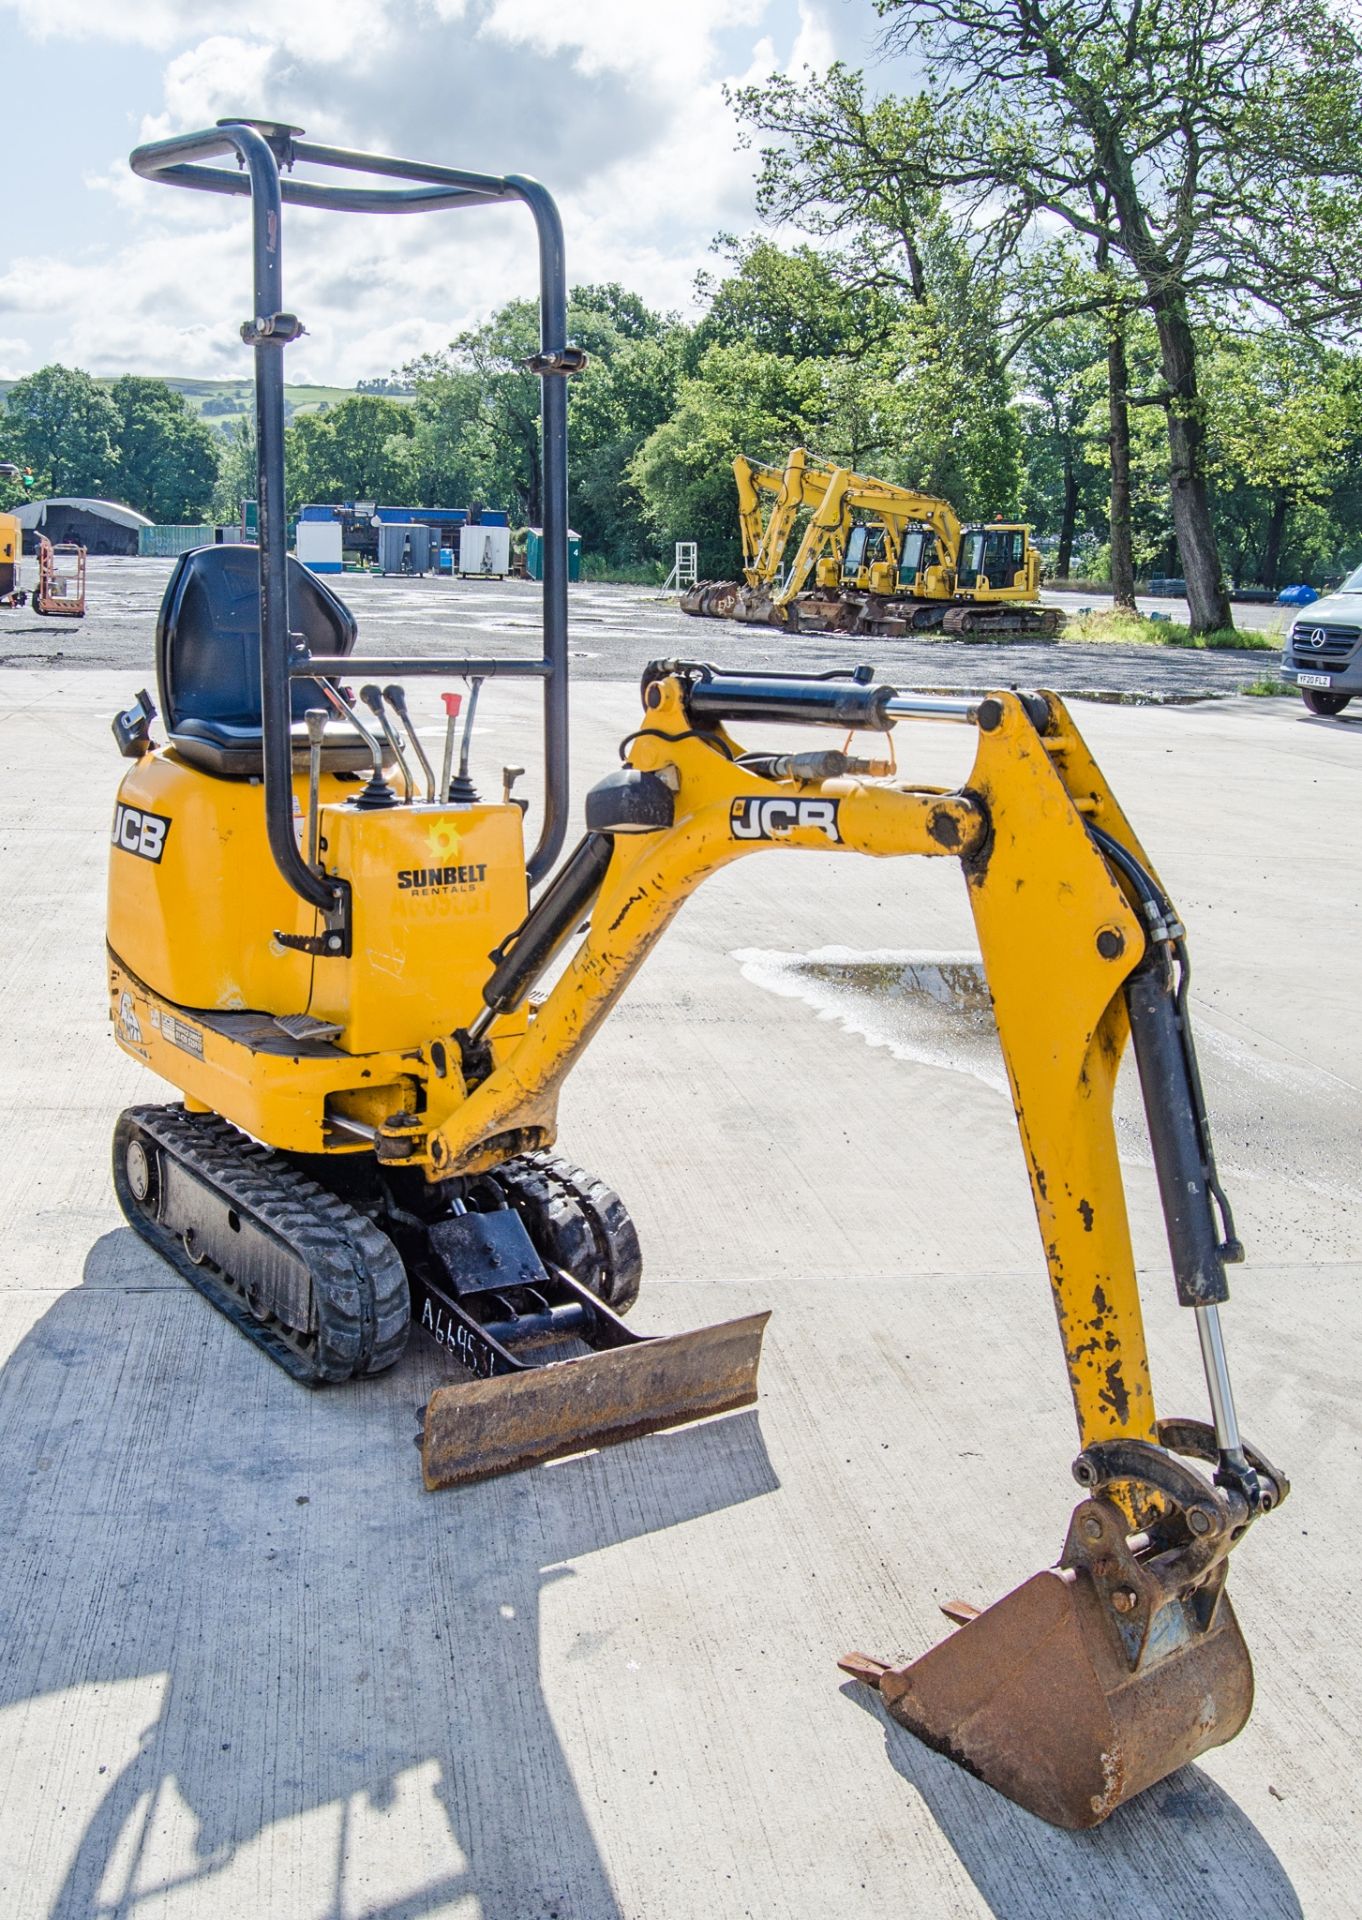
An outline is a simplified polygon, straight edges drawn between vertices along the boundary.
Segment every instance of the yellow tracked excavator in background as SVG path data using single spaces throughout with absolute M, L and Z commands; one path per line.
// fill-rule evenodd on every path
M 816 460 L 797 447 L 783 470 L 738 457 L 733 461 L 743 547 L 743 582 L 700 582 L 680 602 L 687 613 L 809 630 L 892 636 L 913 632 L 942 632 L 952 636 L 1054 637 L 1064 625 L 1060 611 L 1039 605 L 1040 561 L 1026 525 L 1000 520 L 963 527 L 950 504 L 940 498 Z M 809 511 L 795 556 L 785 571 L 784 555 L 803 508 Z M 762 494 L 771 496 L 774 504 L 763 518 Z
M 796 447 L 783 469 L 754 462 L 740 455 L 733 461 L 743 558 L 743 581 L 700 582 L 682 596 L 682 610 L 712 617 L 732 617 L 750 621 L 769 619 L 771 595 L 780 589 L 785 551 L 803 513 L 810 514 L 822 503 L 836 469 Z
M 771 676 L 661 660 L 645 671 L 639 723 L 586 799 L 584 835 L 560 863 L 567 820 L 566 382 L 585 357 L 568 343 L 561 232 L 552 199 L 536 183 L 310 145 L 294 128 L 242 120 L 138 148 L 131 163 L 148 180 L 250 198 L 256 282 L 244 336 L 255 356 L 260 544 L 187 553 L 168 584 L 156 635 L 162 740 L 146 693 L 113 722 L 127 767 L 113 817 L 108 919 L 110 1012 L 121 1048 L 180 1091 L 178 1103 L 131 1107 L 114 1130 L 113 1182 L 134 1229 L 265 1354 L 310 1386 L 360 1379 L 398 1363 L 410 1332 L 438 1343 L 455 1377 L 431 1396 L 422 1444 L 427 1485 L 447 1487 L 753 1402 L 764 1314 L 668 1337 L 639 1337 L 623 1320 L 642 1275 L 638 1238 L 617 1195 L 555 1154 L 557 1098 L 564 1079 L 687 897 L 710 875 L 751 855 L 928 858 L 956 863 L 968 892 L 1006 1059 L 1078 1423 L 1080 1498 L 1057 1562 L 964 1624 L 944 1643 L 899 1667 L 853 1653 L 843 1662 L 908 1728 L 1047 1820 L 1082 1828 L 1245 1724 L 1252 1666 L 1224 1588 L 1230 1550 L 1287 1494 L 1286 1480 L 1239 1435 L 1221 1328 L 1227 1262 L 1241 1257 L 1216 1172 L 1189 1024 L 1185 933 L 1150 861 L 1060 700 L 1048 693 L 941 700 L 900 694 L 869 671 Z M 532 658 L 362 658 L 348 609 L 285 554 L 283 354 L 302 326 L 283 303 L 280 237 L 285 202 L 366 215 L 523 203 L 539 232 L 544 529 L 543 646 Z M 1113 1121 L 1112 1088 L 1128 1041 L 1139 1067 L 1179 1299 L 1191 1310 L 1205 1364 L 1210 1420 L 1156 1414 Z M 505 676 L 537 681 L 544 695 L 544 795 L 537 843 L 526 858 L 521 805 L 477 794 L 469 751 L 478 692 Z M 978 743 L 970 779 L 954 792 L 917 783 L 880 743 L 906 723 L 954 723 Z M 469 683 L 462 735 L 453 692 L 438 776 L 412 724 L 404 682 L 436 675 Z M 829 731 L 845 743 L 796 749 L 761 738 L 770 727 Z

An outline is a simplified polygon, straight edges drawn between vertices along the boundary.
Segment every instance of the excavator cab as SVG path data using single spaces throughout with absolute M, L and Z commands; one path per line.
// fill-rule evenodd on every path
M 946 596 L 950 590 L 951 582 L 941 560 L 937 537 L 928 527 L 910 526 L 903 533 L 901 544 L 896 586 L 898 592 L 916 597 L 938 599 Z
M 956 590 L 960 595 L 998 598 L 1010 596 L 1032 598 L 1038 585 L 1039 573 L 1038 559 L 1030 543 L 1029 528 L 1020 525 L 991 523 L 965 529 L 961 541 L 960 562 L 956 579 Z
M 854 526 L 849 535 L 839 584 L 878 594 L 892 592 L 897 575 L 897 544 L 894 530 L 888 523 L 871 521 Z

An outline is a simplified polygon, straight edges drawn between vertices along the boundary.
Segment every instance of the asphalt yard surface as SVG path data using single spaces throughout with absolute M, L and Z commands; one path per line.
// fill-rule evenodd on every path
M 1149 646 L 1079 645 L 1064 642 L 994 645 L 914 638 L 860 640 L 825 634 L 789 635 L 774 629 L 687 617 L 672 598 L 651 589 L 581 583 L 570 590 L 570 636 L 575 679 L 635 681 L 652 658 L 701 659 L 732 668 L 810 672 L 869 662 L 882 677 L 902 687 L 984 690 L 999 686 L 1048 687 L 1061 692 L 1148 693 L 1164 699 L 1194 699 L 1232 692 L 1273 672 L 1277 656 L 1266 651 L 1213 652 Z M 540 631 L 539 588 L 529 582 L 389 578 L 349 573 L 332 582 L 360 621 L 359 647 L 366 652 L 503 654 L 536 653 Z M 94 558 L 89 563 L 88 614 L 81 623 L 42 619 L 27 609 L 0 613 L 0 666 L 118 667 L 146 675 L 151 669 L 154 620 L 172 562 L 154 560 Z M 1246 629 L 1277 631 L 1285 616 L 1282 609 L 1246 604 L 1235 615 Z M 1099 596 L 1048 594 L 1047 600 L 1070 611 L 1104 604 Z M 1185 617 L 1181 602 L 1147 601 L 1142 606 Z
M 835 1668 L 850 1648 L 903 1659 L 949 1632 L 937 1609 L 955 1596 L 986 1604 L 1056 1557 L 1075 1498 L 1073 1418 L 1032 1206 L 960 875 L 951 861 L 747 858 L 710 880 L 683 910 L 564 1090 L 560 1145 L 620 1189 L 638 1221 L 646 1262 L 638 1325 L 665 1332 L 773 1307 L 757 1409 L 452 1493 L 424 1494 L 414 1445 L 419 1409 L 451 1368 L 424 1336 L 379 1380 L 308 1394 L 275 1369 L 124 1226 L 108 1180 L 109 1135 L 121 1107 L 175 1096 L 114 1047 L 106 1014 L 102 902 L 117 760 L 108 718 L 150 674 L 151 622 L 162 568 L 93 573 L 96 612 L 71 645 L 110 644 L 112 600 L 125 606 L 118 669 L 3 672 L 0 1155 L 0 1911 L 7 1920 L 665 1920 L 1353 1920 L 1361 1795 L 1356 1543 L 1362 1523 L 1362 1256 L 1356 1140 L 1362 1053 L 1356 967 L 1362 873 L 1346 824 L 1357 819 L 1362 722 L 1311 720 L 1294 701 L 1081 709 L 1078 721 L 1188 923 L 1203 1074 L 1246 1260 L 1224 1318 L 1243 1431 L 1292 1475 L 1292 1497 L 1235 1550 L 1229 1584 L 1257 1668 L 1258 1701 L 1246 1731 L 1081 1836 L 1049 1828 L 916 1742 Z M 642 596 L 587 589 L 575 596 L 574 644 L 616 675 L 574 690 L 574 805 L 639 719 L 634 667 L 692 630 Z M 1191 1316 L 1177 1307 L 1130 1067 L 1118 1118 L 1160 1412 L 1207 1417 Z M 402 646 L 466 603 L 512 647 L 536 637 L 527 590 L 365 583 L 354 598 Z M 530 763 L 531 831 L 539 798 L 534 689 L 493 685 L 480 706 L 473 777 L 493 791 L 503 762 Z M 966 727 L 901 726 L 899 763 L 927 785 L 967 781 L 973 744 Z

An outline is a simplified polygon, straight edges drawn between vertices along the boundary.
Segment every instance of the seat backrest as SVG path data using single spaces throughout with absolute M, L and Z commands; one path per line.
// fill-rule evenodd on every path
M 250 544 L 202 546 L 181 556 L 167 586 L 158 618 L 156 660 L 161 711 L 171 733 L 186 719 L 217 720 L 236 727 L 261 727 L 258 548 Z M 287 565 L 290 632 L 302 635 L 311 653 L 322 656 L 350 654 L 358 632 L 354 616 L 341 600 L 290 555 Z M 291 691 L 291 717 L 296 721 L 318 702 L 315 684 L 298 680 Z

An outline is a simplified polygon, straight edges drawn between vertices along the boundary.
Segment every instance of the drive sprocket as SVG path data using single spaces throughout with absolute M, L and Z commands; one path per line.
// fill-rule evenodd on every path
M 625 1314 L 638 1298 L 642 1276 L 642 1257 L 636 1228 L 622 1200 L 605 1182 L 545 1149 L 505 1162 L 490 1175 L 520 1215 L 541 1258 L 562 1268 L 592 1290 L 617 1313 Z

